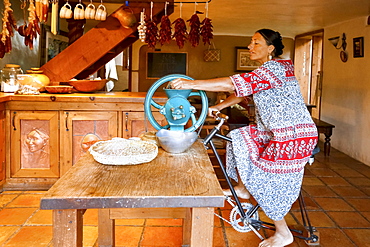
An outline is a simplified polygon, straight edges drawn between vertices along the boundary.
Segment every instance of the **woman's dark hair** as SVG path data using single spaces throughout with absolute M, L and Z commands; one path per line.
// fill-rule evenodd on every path
M 267 44 L 269 45 L 273 45 L 275 48 L 271 55 L 274 57 L 278 57 L 283 54 L 283 50 L 284 46 L 282 42 L 282 38 L 279 32 L 274 31 L 269 29 L 261 29 L 257 31 L 257 32 L 261 34 L 266 41 Z

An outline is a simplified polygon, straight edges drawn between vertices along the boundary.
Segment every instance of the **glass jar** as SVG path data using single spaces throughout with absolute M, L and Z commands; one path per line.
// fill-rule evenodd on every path
M 6 92 L 14 92 L 18 90 L 19 88 L 18 75 L 23 73 L 22 69 L 21 69 L 20 65 L 12 64 L 6 64 L 4 68 L 1 71 L 1 91 Z

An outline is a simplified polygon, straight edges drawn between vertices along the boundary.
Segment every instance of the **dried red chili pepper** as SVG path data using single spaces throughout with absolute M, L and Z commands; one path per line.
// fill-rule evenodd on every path
M 171 23 L 168 16 L 167 15 L 163 15 L 165 16 L 162 16 L 161 21 L 159 35 L 159 40 L 161 44 L 162 45 L 166 43 L 169 44 L 171 40 Z
M 200 31 L 199 33 L 201 23 L 200 22 L 198 15 L 196 13 L 194 14 L 193 14 L 189 20 L 187 20 L 189 23 L 190 29 L 189 36 L 189 40 L 192 46 L 195 47 L 199 45 L 200 35 Z
M 200 29 L 200 35 L 202 36 L 202 40 L 204 44 L 207 44 L 207 42 L 210 46 L 211 42 L 211 39 L 213 39 L 213 26 L 211 20 L 212 19 L 206 18 L 201 23 L 202 25 Z
M 187 35 L 188 35 L 185 21 L 181 18 L 178 18 L 172 23 L 175 24 L 173 38 L 175 38 L 177 44 L 180 49 L 183 48 L 184 45 L 186 40 L 188 39 Z
M 158 40 L 158 28 L 156 23 L 151 20 L 147 20 L 146 23 L 146 28 L 147 26 L 146 33 L 145 42 L 147 43 L 149 48 L 153 48 L 154 49 L 156 44 Z

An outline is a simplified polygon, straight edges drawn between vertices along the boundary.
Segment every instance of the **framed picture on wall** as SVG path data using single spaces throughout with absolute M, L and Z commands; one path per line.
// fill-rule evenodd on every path
M 358 38 L 353 38 L 353 55 L 355 58 L 358 57 L 364 57 L 364 37 L 356 37 Z
M 246 72 L 251 71 L 255 69 L 260 65 L 258 62 L 250 60 L 250 55 L 248 47 L 236 47 L 236 71 L 244 71 Z

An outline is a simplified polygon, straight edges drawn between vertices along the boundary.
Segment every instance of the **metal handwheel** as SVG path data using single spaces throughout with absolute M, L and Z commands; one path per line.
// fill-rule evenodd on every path
M 169 99 L 167 101 L 164 105 L 160 105 L 153 100 L 153 95 L 159 87 L 175 79 L 180 78 L 191 80 L 193 80 L 192 78 L 185 75 L 177 74 L 172 74 L 163 77 L 156 81 L 150 88 L 147 93 L 144 104 L 144 111 L 149 121 L 154 128 L 158 130 L 162 129 L 166 129 L 189 132 L 195 131 L 197 129 L 204 123 L 208 113 L 208 99 L 206 93 L 203 91 L 192 92 L 191 90 L 164 89 Z M 192 96 L 200 96 L 202 104 L 201 107 L 201 111 L 198 120 L 195 115 L 196 110 L 194 106 L 191 105 L 187 98 Z M 168 124 L 162 127 L 154 118 L 151 108 L 152 106 L 159 110 L 161 114 L 165 115 Z M 183 128 L 188 122 L 191 119 L 192 126 L 185 129 Z

